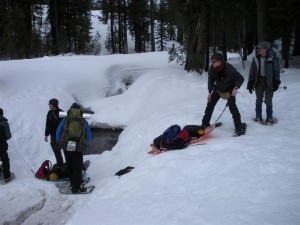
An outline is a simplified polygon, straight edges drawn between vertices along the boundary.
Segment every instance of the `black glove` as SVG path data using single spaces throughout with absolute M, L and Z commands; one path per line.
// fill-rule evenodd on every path
M 278 90 L 279 86 L 281 83 L 281 81 L 279 80 L 274 80 L 273 85 L 272 91 L 274 92 Z
M 115 176 L 119 176 L 119 177 L 129 172 L 133 169 L 135 168 L 133 167 L 129 166 L 125 168 L 118 171 L 115 175 Z
M 252 94 L 252 93 L 254 89 L 254 81 L 253 80 L 249 80 L 247 84 L 247 89 L 248 89 L 250 94 Z

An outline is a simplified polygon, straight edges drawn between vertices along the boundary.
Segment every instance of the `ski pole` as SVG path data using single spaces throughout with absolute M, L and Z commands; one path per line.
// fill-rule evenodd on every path
M 33 174 L 34 174 L 34 171 L 33 170 L 28 163 L 24 158 L 16 149 L 14 146 L 14 144 L 12 144 L 12 148 L 20 157 L 25 163 L 29 169 L 30 169 Z
M 223 110 L 217 119 L 213 124 L 212 126 L 214 126 L 217 122 L 218 124 L 218 122 L 225 111 L 228 105 L 228 102 L 227 102 Z

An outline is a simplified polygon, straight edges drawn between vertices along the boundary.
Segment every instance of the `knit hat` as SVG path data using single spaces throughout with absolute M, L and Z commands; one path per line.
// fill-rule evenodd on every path
M 211 57 L 212 62 L 213 60 L 218 61 L 220 61 L 224 63 L 225 62 L 224 57 L 221 53 L 216 53 L 218 52 L 214 53 Z
M 263 41 L 261 42 L 257 45 L 258 50 L 259 49 L 269 49 L 270 48 L 270 44 L 268 42 L 264 41 Z
M 215 71 L 219 72 L 223 70 L 225 65 L 225 61 L 223 55 L 220 53 L 215 53 L 211 56 L 211 60 L 214 61 L 219 61 L 221 62 L 220 65 L 219 65 L 215 67 L 214 68 Z
M 3 115 L 3 111 L 1 107 L 0 109 L 0 115 L 4 116 Z
M 58 108 L 59 101 L 56 99 L 54 98 L 49 100 L 49 104 L 53 105 L 54 107 Z

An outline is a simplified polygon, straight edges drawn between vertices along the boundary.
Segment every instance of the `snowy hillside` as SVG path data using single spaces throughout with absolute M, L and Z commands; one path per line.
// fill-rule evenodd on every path
M 254 115 L 255 96 L 248 93 L 245 82 L 237 96 L 237 103 L 244 122 L 248 123 L 247 135 L 236 138 L 232 137 L 233 127 L 231 116 L 227 108 L 221 119 L 223 126 L 215 130 L 206 141 L 206 145 L 192 146 L 180 151 L 174 151 L 156 156 L 148 156 L 149 145 L 164 129 L 175 123 L 183 126 L 189 124 L 200 124 L 206 104 L 207 90 L 207 75 L 188 74 L 177 64 L 167 64 L 167 52 L 154 53 L 91 57 L 92 56 L 46 57 L 38 59 L 0 62 L 0 107 L 4 109 L 4 116 L 8 118 L 13 136 L 9 143 L 9 153 L 12 171 L 16 174 L 16 180 L 1 187 L 0 224 L 72 224 L 173 225 L 215 225 L 219 224 L 242 225 L 247 224 L 298 225 L 300 220 L 299 189 L 300 185 L 299 122 L 300 95 L 299 60 L 297 66 L 285 70 L 281 77 L 283 85 L 287 85 L 287 90 L 279 89 L 274 98 L 274 113 L 280 122 L 272 127 L 259 125 L 250 120 Z M 44 141 L 44 128 L 49 99 L 54 97 L 59 99 L 61 108 L 66 111 L 76 98 L 86 107 L 91 107 L 95 112 L 90 121 L 92 126 L 100 127 L 106 125 L 126 127 L 112 151 L 97 155 L 86 156 L 92 163 L 88 171 L 91 181 L 97 187 L 91 195 L 79 196 L 61 196 L 53 183 L 38 180 L 33 177 L 33 173 L 45 159 L 55 160 L 49 144 Z M 242 70 L 241 63 L 236 55 L 230 55 L 230 62 L 247 78 L 249 62 L 246 62 L 246 70 Z M 114 174 L 127 166 L 134 166 L 134 170 L 118 179 Z M 225 105 L 225 101 L 220 100 L 214 112 L 212 121 L 219 116 Z M 126 91 L 128 80 L 132 83 Z
M 237 138 L 232 138 L 233 126 L 231 115 L 227 109 L 221 119 L 223 126 L 215 130 L 206 141 L 206 145 L 192 146 L 180 151 L 175 151 L 156 156 L 148 156 L 149 145 L 164 129 L 173 124 L 185 125 L 190 124 L 200 124 L 206 104 L 207 88 L 207 75 L 187 74 L 182 67 L 174 63 L 168 64 L 167 52 L 108 56 L 92 56 L 46 57 L 37 59 L 0 62 L 0 108 L 4 108 L 4 116 L 8 118 L 13 136 L 9 143 L 9 153 L 12 171 L 16 174 L 17 179 L 8 185 L 0 186 L 0 224 L 49 224 L 160 225 L 244 225 L 248 224 L 297 225 L 300 220 L 300 194 L 299 119 L 300 58 L 291 61 L 292 68 L 285 70 L 281 77 L 283 86 L 287 86 L 287 90 L 281 89 L 274 95 L 274 113 L 280 122 L 274 127 L 265 127 L 250 121 L 254 114 L 255 96 L 248 93 L 245 82 L 236 99 L 244 122 L 248 123 L 247 135 Z M 92 162 L 87 174 L 96 188 L 91 195 L 81 196 L 61 196 L 53 183 L 34 179 L 33 174 L 46 158 L 54 162 L 54 157 L 49 143 L 44 142 L 44 130 L 49 98 L 58 98 L 62 109 L 66 111 L 75 100 L 96 112 L 89 121 L 93 127 L 124 127 L 118 143 L 112 151 L 97 155 L 84 156 Z M 102 55 L 107 53 L 104 47 L 106 26 L 99 23 L 96 13 L 93 13 L 93 35 L 97 31 L 101 33 Z M 246 70 L 242 70 L 242 65 L 237 55 L 231 54 L 228 60 L 244 75 L 246 83 L 250 61 L 246 63 Z M 118 179 L 114 176 L 117 171 L 128 166 L 134 166 L 134 170 Z M 220 100 L 215 110 L 212 121 L 219 116 L 225 105 L 225 101 Z M 134 48 L 130 38 L 129 52 Z

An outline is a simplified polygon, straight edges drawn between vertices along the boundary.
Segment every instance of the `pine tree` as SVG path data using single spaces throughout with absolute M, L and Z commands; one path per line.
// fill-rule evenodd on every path
M 168 4 L 167 0 L 161 0 L 159 4 L 159 9 L 157 13 L 159 15 L 157 16 L 158 20 L 156 26 L 155 32 L 156 36 L 155 38 L 156 40 L 156 44 L 159 50 L 162 51 L 167 50 L 167 42 L 169 37 L 168 28 L 168 18 L 169 20 L 168 13 Z
M 149 30 L 149 21 L 148 17 L 149 11 L 149 6 L 147 0 L 130 0 L 128 6 L 128 21 L 129 29 L 131 36 L 134 38 L 135 42 L 135 51 L 138 53 L 145 52 L 150 39 Z
M 186 30 L 187 40 L 186 44 L 187 48 L 187 52 L 185 68 L 188 71 L 196 71 L 200 73 L 203 71 L 205 64 L 206 41 L 207 29 L 206 19 L 207 13 L 207 9 L 206 0 L 187 0 L 185 11 Z
M 100 55 L 101 51 L 101 36 L 99 32 L 97 31 L 95 35 L 92 39 L 90 43 L 88 44 L 87 49 L 87 53 L 93 55 Z

